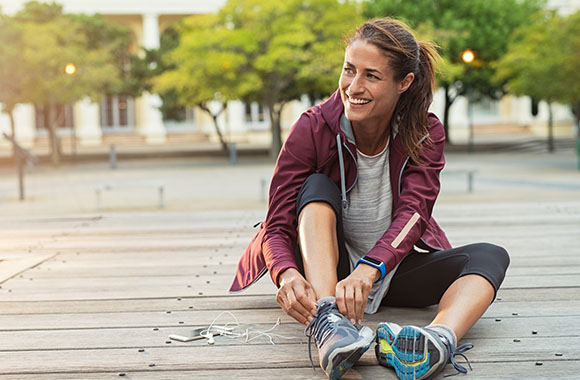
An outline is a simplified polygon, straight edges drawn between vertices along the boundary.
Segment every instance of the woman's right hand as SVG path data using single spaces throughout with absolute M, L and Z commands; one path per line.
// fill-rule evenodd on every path
M 301 273 L 294 268 L 289 268 L 280 274 L 279 279 L 280 288 L 278 290 L 276 296 L 276 301 L 280 306 L 284 312 L 299 322 L 305 325 L 311 322 L 316 312 L 316 298 L 314 290 L 308 281 L 303 277 Z

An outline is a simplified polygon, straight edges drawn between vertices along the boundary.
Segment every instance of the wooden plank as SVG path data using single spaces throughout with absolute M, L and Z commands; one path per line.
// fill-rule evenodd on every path
M 193 274 L 189 276 L 139 277 L 106 278 L 84 278 L 59 281 L 58 278 L 34 280 L 34 277 L 13 279 L 5 283 L 0 292 L 0 301 L 19 300 L 25 301 L 38 300 L 108 299 L 127 298 L 139 298 L 180 297 L 200 295 L 226 295 L 232 277 L 225 270 L 218 272 L 210 277 Z M 533 289 L 543 287 L 554 287 L 563 288 L 580 286 L 580 276 L 573 274 L 567 275 L 535 275 L 507 276 L 502 289 L 521 288 Z M 249 288 L 248 294 L 254 294 L 275 293 L 275 288 L 268 277 Z
M 3 254 L 0 257 L 0 285 L 9 279 L 33 267 L 38 265 L 47 260 L 55 256 L 55 254 L 47 254 L 11 255 Z
M 150 363 L 155 363 L 157 369 L 165 370 L 188 369 L 211 370 L 217 367 L 237 369 L 256 368 L 269 368 L 310 367 L 305 344 L 280 344 L 276 345 L 252 345 L 251 351 L 247 345 L 210 345 L 201 346 L 188 345 L 146 349 L 143 353 L 134 348 L 126 349 L 88 350 L 56 350 L 36 351 L 28 356 L 20 351 L 12 351 L 0 352 L 0 360 L 3 364 L 0 375 L 14 374 L 33 371 L 42 373 L 46 372 L 113 371 L 126 372 L 147 370 Z M 492 363 L 521 362 L 532 360 L 549 361 L 580 360 L 580 339 L 576 337 L 523 338 L 521 343 L 517 344 L 504 338 L 475 340 L 476 349 L 469 352 L 469 359 L 475 365 L 480 362 Z M 361 365 L 377 365 L 373 350 L 368 350 L 361 359 Z M 317 353 L 313 349 L 313 360 L 317 363 Z M 564 354 L 560 359 L 554 353 Z
M 0 314 L 0 331 L 55 329 L 154 327 L 178 326 L 182 324 L 191 326 L 208 324 L 228 308 L 224 310 L 197 310 L 191 309 L 135 312 L 93 313 L 76 313 L 68 314 L 60 313 L 56 309 L 53 313 L 41 314 Z M 531 324 L 547 318 L 575 318 L 580 317 L 576 304 L 566 308 L 562 306 L 562 311 L 557 310 L 534 309 L 535 305 L 528 306 L 524 304 L 503 306 L 504 305 L 492 306 L 483 318 L 493 320 L 499 318 L 512 322 L 516 320 Z M 365 315 L 365 320 L 370 323 L 376 323 L 384 321 L 393 321 L 404 324 L 411 320 L 428 322 L 435 316 L 437 308 L 433 306 L 428 308 L 415 309 L 401 308 L 381 308 L 379 312 L 373 315 Z M 241 323 L 275 323 L 278 317 L 285 323 L 295 321 L 283 313 L 278 307 L 263 309 L 258 308 L 250 309 L 231 309 Z M 228 321 L 233 320 L 224 315 L 223 320 Z M 239 303 L 237 307 L 246 307 L 246 304 Z M 517 316 L 511 315 L 515 312 Z
M 179 297 L 128 299 L 122 300 L 112 299 L 57 301 L 0 301 L 0 314 L 41 314 L 58 312 L 64 314 L 83 313 L 159 311 L 174 310 L 225 310 L 278 308 L 273 295 L 249 295 L 243 293 L 234 296 L 210 297 Z M 540 313 L 550 313 L 554 310 L 563 314 L 569 312 L 574 315 L 580 299 L 580 289 L 574 288 L 508 289 L 501 288 L 498 293 L 498 297 L 486 314 L 490 316 L 505 316 L 517 311 L 521 315 L 545 315 Z
M 157 380 L 226 379 L 248 380 L 265 379 L 326 380 L 326 376 L 320 368 L 313 369 L 308 367 L 304 368 L 262 368 L 241 370 L 237 369 L 226 369 L 219 366 L 209 370 L 161 370 L 155 367 L 146 370 L 126 372 L 124 379 Z M 490 363 L 480 362 L 468 373 L 469 379 L 478 380 L 502 379 L 507 380 L 521 380 L 524 373 L 526 379 L 533 380 L 556 378 L 563 380 L 577 380 L 579 362 L 570 360 L 554 361 L 546 361 L 540 366 L 536 365 L 536 361 L 530 360 L 522 362 Z M 39 373 L 4 375 L 2 380 L 77 380 L 81 378 L 85 380 L 95 380 L 110 379 L 118 376 L 119 372 L 107 372 L 49 373 Z M 346 373 L 341 379 L 348 380 L 375 379 L 394 380 L 398 379 L 393 370 L 377 365 L 361 363 Z M 450 374 L 454 373 L 450 365 L 442 374 Z
M 0 331 L 0 351 L 16 351 L 95 349 L 167 347 L 168 335 L 173 334 L 182 335 L 201 325 L 178 324 L 173 326 L 155 327 L 159 330 L 147 327 L 97 328 L 75 329 L 45 329 Z M 504 338 L 508 340 L 519 339 L 554 337 L 580 337 L 580 316 L 567 317 L 556 316 L 543 318 L 507 317 L 498 322 L 493 318 L 482 318 L 464 338 L 462 342 L 494 338 Z M 297 323 L 288 321 L 275 328 L 271 333 L 278 334 L 272 338 L 276 344 L 305 343 L 304 326 Z M 243 333 L 247 327 L 251 330 L 252 344 L 269 344 L 269 338 L 259 335 L 256 331 L 265 331 L 274 327 L 274 323 L 259 322 L 260 320 L 254 319 L 257 323 L 246 324 L 235 332 Z M 428 324 L 431 316 L 416 313 L 404 316 L 398 315 L 394 316 L 389 320 L 404 325 L 416 325 L 423 326 Z M 245 344 L 243 338 L 232 339 L 225 337 L 216 337 L 216 344 L 236 345 Z M 172 341 L 171 346 L 207 345 L 205 339 L 187 343 Z M 218 320 L 218 324 L 233 322 L 232 318 L 226 316 Z M 376 329 L 377 321 L 365 322 L 372 330 Z M 278 335 L 287 337 L 281 339 Z M 212 321 L 208 320 L 206 326 Z

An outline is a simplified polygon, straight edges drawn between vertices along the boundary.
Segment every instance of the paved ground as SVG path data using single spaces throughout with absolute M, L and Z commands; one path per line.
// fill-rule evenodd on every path
M 104 212 L 224 210 L 241 209 L 265 209 L 265 194 L 273 168 L 272 160 L 261 158 L 241 157 L 236 165 L 231 165 L 226 158 L 209 158 L 187 157 L 181 158 L 119 160 L 117 169 L 112 170 L 106 160 L 62 165 L 57 169 L 45 164 L 33 168 L 25 177 L 25 201 L 19 201 L 16 170 L 9 167 L 0 167 L 0 213 L 5 216 L 68 214 Z M 514 202 L 536 200 L 578 200 L 580 196 L 580 172 L 577 168 L 576 154 L 571 148 L 554 154 L 525 152 L 505 153 L 448 154 L 446 170 L 442 175 L 442 190 L 439 203 L 449 203 Z M 473 191 L 469 194 L 466 175 L 462 170 L 475 170 Z M 164 188 L 162 209 L 157 208 L 159 201 L 158 188 L 161 184 Z M 111 187 L 102 191 L 99 211 L 96 189 L 103 186 Z

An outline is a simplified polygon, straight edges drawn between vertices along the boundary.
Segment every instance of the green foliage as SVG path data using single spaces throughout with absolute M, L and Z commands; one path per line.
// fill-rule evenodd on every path
M 563 17 L 551 12 L 545 12 L 539 20 L 531 26 L 520 29 L 515 36 L 508 52 L 498 64 L 496 79 L 501 82 L 507 82 L 507 87 L 510 92 L 519 95 L 527 95 L 537 99 L 542 99 L 549 102 L 556 101 L 572 105 L 580 103 L 580 72 L 577 67 L 580 60 L 580 11 L 568 17 Z
M 508 38 L 516 28 L 529 22 L 532 15 L 540 10 L 544 4 L 544 0 L 373 0 L 368 3 L 364 14 L 370 17 L 389 16 L 405 19 L 413 28 L 420 28 L 421 24 L 428 23 L 434 31 L 434 39 L 442 48 L 441 54 L 446 62 L 439 80 L 440 86 L 454 86 L 459 94 L 465 94 L 468 90 L 475 90 L 484 96 L 497 99 L 503 95 L 502 89 L 493 79 L 495 72 L 495 62 L 503 56 L 507 49 Z M 461 70 L 457 66 L 464 66 L 461 60 L 461 53 L 468 48 L 476 52 L 476 59 L 473 70 Z
M 175 90 L 184 104 L 191 105 L 201 104 L 216 99 L 223 101 L 233 99 L 261 102 L 269 109 L 273 130 L 273 153 L 277 154 L 279 147 L 279 117 L 284 104 L 305 94 L 320 97 L 330 94 L 336 87 L 343 59 L 342 37 L 362 21 L 355 4 L 333 0 L 287 0 L 282 2 L 265 0 L 230 0 L 217 15 L 193 16 L 185 20 L 179 28 L 180 38 L 179 46 L 167 56 L 166 62 L 174 67 L 155 80 L 155 89 L 159 91 Z
M 98 101 L 105 94 L 127 92 L 121 80 L 123 73 L 127 72 L 128 52 L 131 41 L 129 30 L 111 26 L 100 16 L 74 15 L 63 14 L 62 6 L 52 3 L 29 2 L 13 17 L 2 16 L 0 26 L 0 100 L 3 104 L 5 112 L 11 113 L 16 103 L 32 103 L 48 107 L 52 119 L 48 121 L 52 148 L 53 162 L 58 163 L 58 137 L 54 130 L 54 125 L 57 116 L 53 114 L 54 105 L 72 103 L 86 97 Z M 77 71 L 71 75 L 67 75 L 64 68 L 69 64 L 75 65 Z

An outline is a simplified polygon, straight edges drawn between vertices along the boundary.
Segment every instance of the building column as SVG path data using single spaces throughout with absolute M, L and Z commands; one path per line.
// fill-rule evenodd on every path
M 33 148 L 36 135 L 35 109 L 33 105 L 29 104 L 19 104 L 14 108 L 15 129 L 16 139 L 20 145 L 26 148 Z
M 99 124 L 99 106 L 97 103 L 93 103 L 90 99 L 86 98 L 75 104 L 74 113 L 75 111 L 75 133 L 81 146 L 99 146 L 102 142 L 102 130 Z
M 142 101 L 141 114 L 139 118 L 141 120 L 140 131 L 146 138 L 147 143 L 154 144 L 163 144 L 166 140 L 166 130 L 163 121 L 162 114 L 159 108 L 163 103 L 159 95 L 147 93 L 142 94 Z M 149 49 L 157 49 L 160 45 L 160 38 L 158 18 L 158 14 L 143 14 L 143 47 Z
M 469 139 L 469 126 L 470 122 L 469 109 L 469 103 L 466 97 L 461 96 L 456 98 L 456 99 L 451 106 L 449 111 L 449 121 L 450 127 L 449 132 L 451 142 L 460 144 L 468 143 Z

